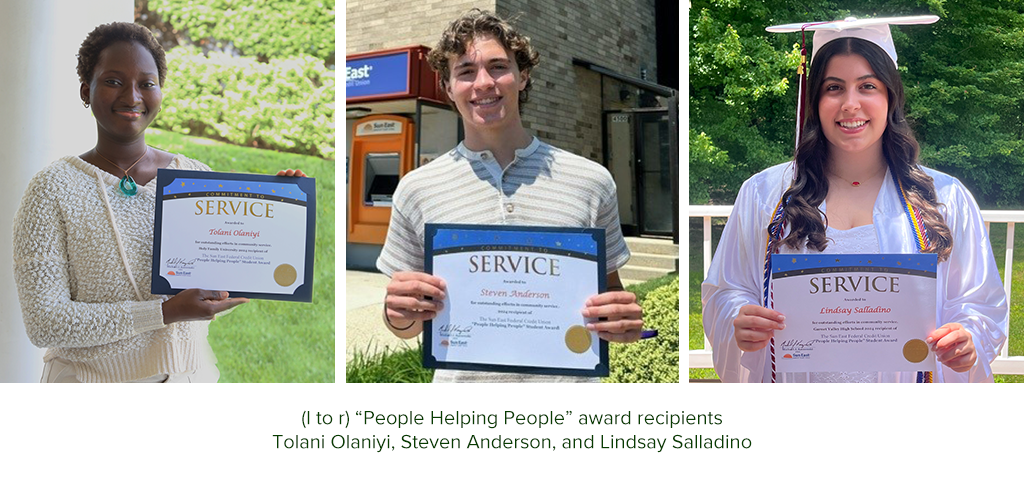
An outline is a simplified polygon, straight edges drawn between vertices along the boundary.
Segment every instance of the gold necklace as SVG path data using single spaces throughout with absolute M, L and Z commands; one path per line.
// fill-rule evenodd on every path
M 120 180 L 119 187 L 122 193 L 129 197 L 135 195 L 137 192 L 137 185 L 133 178 L 127 173 L 133 168 L 148 154 L 148 145 L 146 145 L 146 149 L 143 155 L 138 158 L 128 169 L 123 169 L 119 166 L 100 154 L 98 150 L 94 149 L 95 153 L 113 166 L 121 170 L 125 173 L 125 176 Z
M 857 187 L 861 186 L 862 182 L 858 181 L 851 181 L 843 177 L 831 170 L 827 171 L 832 175 L 839 178 L 848 183 L 853 187 Z M 880 174 L 883 174 L 887 167 L 883 166 L 881 170 L 870 177 L 863 182 L 867 182 L 872 180 Z

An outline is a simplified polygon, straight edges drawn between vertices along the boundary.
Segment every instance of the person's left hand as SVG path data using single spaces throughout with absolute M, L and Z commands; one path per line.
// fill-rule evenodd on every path
M 929 334 L 925 341 L 932 347 L 939 362 L 959 373 L 970 370 L 977 361 L 977 355 L 971 334 L 959 323 L 948 323 Z
M 301 170 L 295 169 L 288 169 L 286 170 L 282 170 L 277 173 L 277 176 L 298 177 L 308 177 Z
M 598 331 L 599 338 L 612 342 L 634 342 L 640 339 L 643 324 L 642 315 L 642 308 L 637 304 L 635 294 L 627 291 L 608 291 L 594 296 L 588 299 L 582 312 L 584 318 L 606 318 L 608 319 L 587 324 L 587 329 Z

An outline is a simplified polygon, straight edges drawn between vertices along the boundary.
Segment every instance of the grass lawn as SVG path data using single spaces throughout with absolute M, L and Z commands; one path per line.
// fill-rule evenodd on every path
M 346 364 L 346 383 L 424 383 L 432 381 L 433 370 L 422 368 L 422 346 L 389 353 L 355 353 L 353 359 Z M 649 292 L 657 288 L 668 284 L 674 279 L 675 273 L 633 285 L 626 288 L 637 295 L 638 302 L 642 303 Z M 609 366 L 615 366 L 613 361 Z
M 147 142 L 152 146 L 174 153 L 179 153 L 209 165 L 214 171 L 276 174 L 280 169 L 292 168 L 299 169 L 317 180 L 316 245 L 313 304 L 266 300 L 253 300 L 211 323 L 209 341 L 217 356 L 222 382 L 335 382 L 335 376 L 335 226 L 335 162 L 314 157 L 243 147 L 150 128 L 147 132 Z
M 702 349 L 704 337 L 701 316 L 700 287 L 703 277 L 702 219 L 698 218 L 689 218 L 689 229 L 690 233 L 689 246 L 690 257 L 689 268 L 689 349 Z M 1011 304 L 1009 330 L 1009 356 L 1024 356 L 1024 230 L 1018 224 L 1014 233 L 1014 258 L 1012 266 L 1014 284 L 1012 287 L 1010 299 Z M 990 236 L 1001 278 L 1004 274 L 1006 235 L 1006 223 L 992 223 L 990 229 Z M 712 249 L 716 249 L 720 235 L 724 227 L 726 218 L 712 218 Z M 718 378 L 713 369 L 690 369 L 690 379 Z M 1024 382 L 1024 375 L 996 375 L 995 382 Z

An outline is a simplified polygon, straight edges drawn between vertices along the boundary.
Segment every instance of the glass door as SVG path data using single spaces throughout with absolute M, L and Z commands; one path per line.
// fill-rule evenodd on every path
M 671 236 L 673 231 L 673 218 L 672 181 L 670 159 L 669 121 L 667 111 L 634 113 L 636 120 L 635 166 L 638 191 L 640 234 Z

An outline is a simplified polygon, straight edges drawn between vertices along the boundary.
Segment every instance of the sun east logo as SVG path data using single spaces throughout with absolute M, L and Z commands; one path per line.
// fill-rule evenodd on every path
M 346 81 L 349 81 L 362 79 L 369 78 L 371 74 L 370 72 L 374 66 L 370 65 L 364 65 L 361 67 L 355 68 L 346 66 Z
M 383 120 L 365 122 L 358 125 L 357 124 L 356 131 L 357 136 L 363 136 L 393 134 L 401 134 L 403 130 L 403 125 L 397 121 Z

